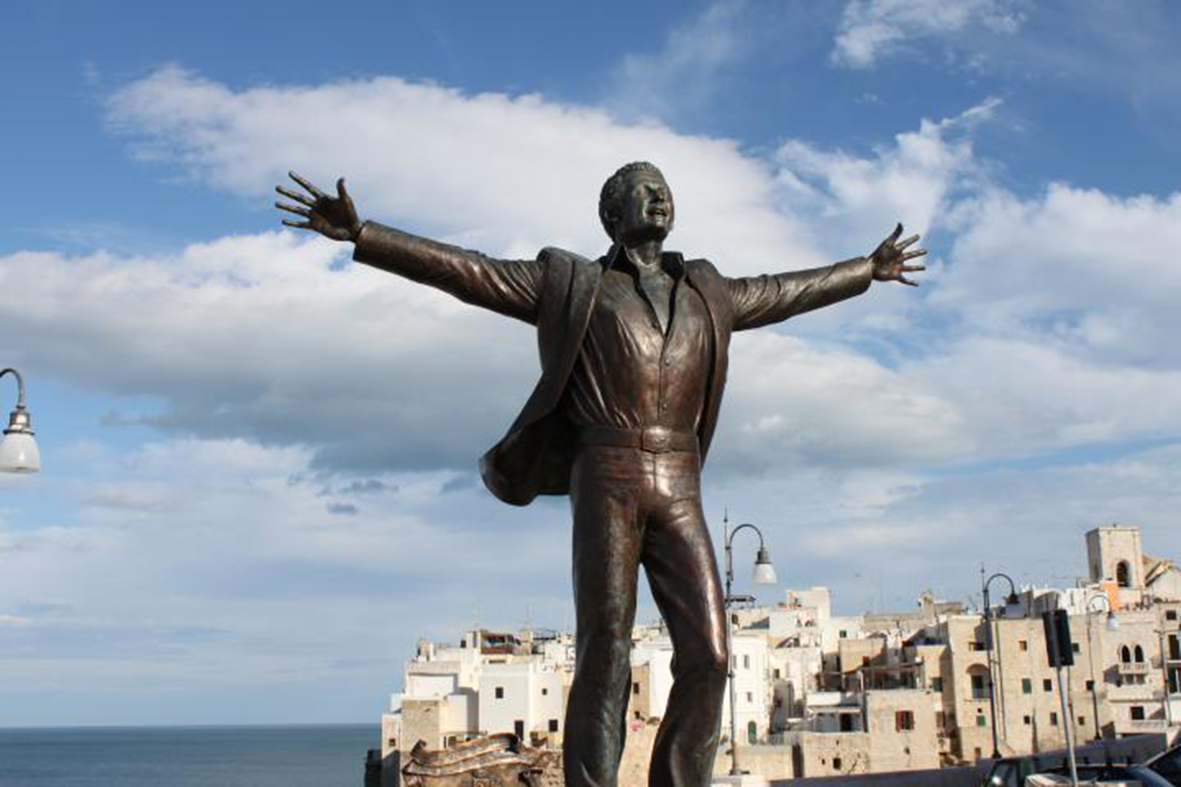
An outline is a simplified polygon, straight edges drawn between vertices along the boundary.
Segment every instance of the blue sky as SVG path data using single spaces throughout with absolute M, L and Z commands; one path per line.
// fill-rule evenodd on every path
M 785 586 L 831 585 L 844 611 L 910 606 L 923 588 L 957 600 L 973 596 L 981 562 L 1028 582 L 1063 584 L 1084 571 L 1082 532 L 1110 521 L 1142 525 L 1150 552 L 1177 556 L 1181 374 L 1179 299 L 1181 124 L 1181 12 L 1174 4 L 1028 3 L 1015 0 L 647 3 L 397 3 L 101 4 L 41 1 L 9 3 L 0 36 L 6 199 L 0 218 L 0 363 L 25 373 L 45 469 L 38 477 L 0 479 L 0 725 L 374 721 L 419 636 L 452 640 L 464 626 L 570 625 L 568 512 L 564 499 L 509 509 L 479 487 L 474 459 L 503 432 L 536 378 L 530 331 L 348 261 L 345 247 L 281 229 L 270 190 L 293 167 L 325 185 L 344 174 L 364 216 L 501 256 L 529 256 L 551 243 L 594 256 L 606 245 L 594 213 L 599 185 L 622 162 L 648 158 L 663 167 L 679 204 L 674 246 L 737 275 L 805 267 L 868 252 L 898 221 L 923 234 L 931 264 L 918 291 L 878 284 L 860 299 L 734 340 L 730 388 L 706 478 L 707 513 L 718 527 L 722 511 L 763 526 Z

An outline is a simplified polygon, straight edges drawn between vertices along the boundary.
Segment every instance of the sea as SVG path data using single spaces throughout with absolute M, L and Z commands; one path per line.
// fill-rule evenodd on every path
M 0 728 L 0 787 L 362 787 L 366 750 L 380 746 L 379 724 L 356 725 L 61 728 Z

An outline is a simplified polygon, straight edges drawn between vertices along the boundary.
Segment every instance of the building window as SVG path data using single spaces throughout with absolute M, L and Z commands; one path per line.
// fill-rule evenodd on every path
M 753 703 L 753 696 L 752 692 L 746 692 L 746 699 L 747 703 Z
M 1043 688 L 1045 692 L 1052 692 L 1053 688 L 1051 679 L 1043 679 Z
M 504 699 L 504 688 L 499 686 L 495 688 L 495 699 Z
M 908 710 L 900 710 L 895 713 L 896 731 L 910 731 L 914 729 L 914 719 L 913 712 Z
M 1094 692 L 1095 688 L 1094 681 L 1092 680 L 1087 680 L 1085 686 L 1086 690 L 1090 692 Z
M 514 731 L 516 735 L 519 739 L 523 739 L 525 730 L 523 720 L 514 720 Z
M 979 712 L 976 717 L 976 727 L 983 727 L 987 726 L 987 720 L 985 715 Z
M 1023 718 L 1023 723 L 1027 726 L 1032 724 L 1032 717 L 1029 715 L 1024 715 Z
M 1023 652 L 1028 651 L 1028 640 L 1019 640 L 1019 650 Z
M 931 687 L 932 691 L 937 692 L 943 692 L 943 679 L 940 677 L 933 677 L 931 683 Z
M 970 676 L 972 695 L 972 699 L 988 699 L 988 693 L 986 683 L 986 676 L 982 674 L 974 674 Z
M 1072 652 L 1075 654 L 1080 654 L 1080 645 L 1076 641 L 1071 643 Z
M 757 744 L 758 740 L 758 733 L 756 721 L 750 721 L 747 728 L 748 738 L 748 742 L 752 745 Z
M 633 694 L 639 695 L 641 690 L 639 682 L 633 682 Z
M 1130 587 L 1130 571 L 1128 561 L 1121 561 L 1117 564 L 1116 575 L 1117 585 L 1121 588 L 1126 588 Z
M 1134 661 L 1137 663 L 1144 663 L 1144 653 L 1142 648 L 1140 645 L 1136 645 L 1134 651 Z
M 777 668 L 773 670 L 773 678 L 776 679 L 780 679 L 781 675 L 781 671 Z
M 1050 726 L 1058 726 L 1058 716 L 1057 712 L 1050 712 Z
M 843 639 L 848 637 L 847 636 L 847 631 L 845 630 L 840 630 L 839 633 L 839 638 Z
M 559 728 L 559 723 L 558 719 L 550 719 L 548 724 L 548 728 L 550 732 L 558 732 Z
M 842 766 L 842 759 L 839 757 L 834 757 L 832 763 L 833 769 L 839 771 Z
M 541 690 L 541 695 L 544 696 L 548 696 L 548 688 L 543 687 Z
M 748 654 L 743 654 L 743 668 L 750 669 L 750 658 Z
M 1119 654 L 1119 659 L 1121 663 L 1131 663 L 1131 652 L 1129 648 L 1125 645 L 1120 647 Z
M 1168 639 L 1169 660 L 1181 660 L 1181 643 L 1178 638 L 1178 634 L 1169 634 Z
M 1165 613 L 1166 620 L 1172 621 L 1176 621 L 1178 616 L 1176 610 L 1167 610 Z
M 1021 684 L 1022 682 L 1022 690 L 1023 694 L 1032 694 L 1032 680 L 1029 678 L 1023 678 Z
M 1130 711 L 1130 718 L 1134 721 L 1143 721 L 1145 718 L 1145 708 L 1142 706 L 1131 706 Z
M 1086 725 L 1086 720 L 1085 716 L 1079 716 L 1078 719 L 1078 724 L 1081 728 L 1082 727 Z

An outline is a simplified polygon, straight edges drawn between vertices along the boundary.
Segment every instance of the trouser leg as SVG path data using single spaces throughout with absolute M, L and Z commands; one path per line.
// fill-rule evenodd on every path
M 718 743 L 728 664 L 725 631 L 725 615 L 721 586 L 712 545 L 700 503 L 697 456 L 681 454 L 666 460 L 660 485 L 670 501 L 650 515 L 644 535 L 642 558 L 654 598 L 669 630 L 674 649 L 672 669 L 674 681 L 654 747 L 649 773 L 650 787 L 702 787 L 709 784 Z
M 640 541 L 639 502 L 642 465 L 637 466 L 637 450 L 595 446 L 584 450 L 573 471 L 571 498 L 574 517 L 573 548 L 574 591 L 577 621 L 575 674 L 568 699 L 563 740 L 565 780 L 567 787 L 614 787 L 626 735 L 626 715 L 631 681 L 630 662 L 631 633 L 634 619 Z

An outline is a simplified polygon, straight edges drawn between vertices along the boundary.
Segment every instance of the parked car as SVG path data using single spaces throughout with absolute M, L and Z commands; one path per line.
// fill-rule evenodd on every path
M 1100 765 L 1080 764 L 1077 768 L 1078 777 L 1080 782 L 1099 784 L 1116 783 L 1114 784 L 1140 785 L 1144 787 L 1171 787 L 1171 783 L 1162 776 L 1145 765 Z M 1066 766 L 1042 772 L 1066 777 L 1070 777 L 1070 768 Z
M 1158 774 L 1174 787 L 1181 787 L 1181 744 L 1170 748 L 1151 758 L 1144 763 L 1145 767 L 1149 768 Z
M 1138 784 L 1144 787 L 1181 787 L 1181 780 L 1173 781 L 1151 765 L 1155 762 L 1160 762 L 1160 769 L 1173 768 L 1175 773 L 1181 773 L 1181 750 L 1169 750 L 1142 765 L 1126 764 L 1098 764 L 1080 763 L 1077 767 L 1080 782 L 1097 783 L 1125 783 Z M 1051 774 L 1069 777 L 1070 771 L 1069 765 L 1056 756 L 1051 764 L 1034 756 L 1006 758 L 996 761 L 983 783 L 983 787 L 1025 787 L 1028 777 L 1038 774 Z M 1164 757 L 1171 752 L 1175 753 L 1172 759 Z

